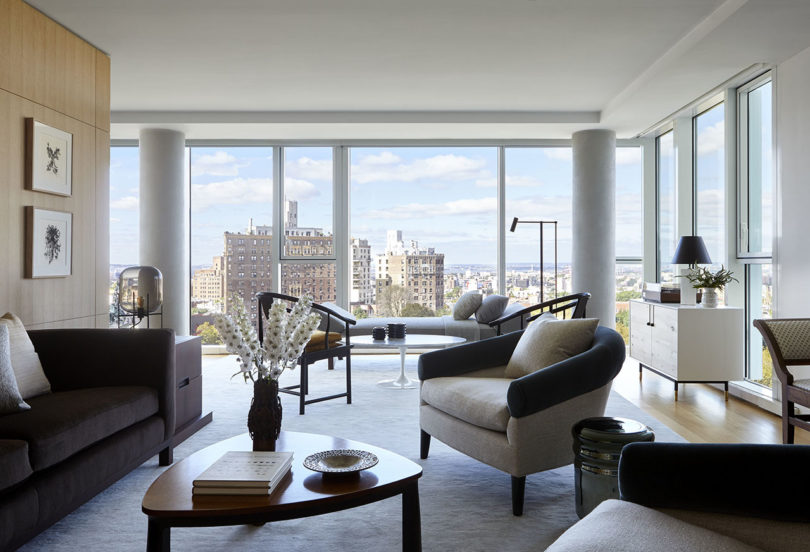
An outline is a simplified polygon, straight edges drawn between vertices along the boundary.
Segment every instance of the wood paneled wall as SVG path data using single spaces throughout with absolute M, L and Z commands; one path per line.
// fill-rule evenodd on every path
M 109 89 L 110 61 L 108 56 L 20 0 L 0 0 L 0 315 L 8 310 L 19 315 L 28 328 L 107 326 L 109 275 Z M 24 279 L 25 237 L 25 205 L 73 212 L 72 274 L 66 278 Z M 25 121 L 27 116 L 73 134 L 72 197 L 62 197 L 24 189 Z

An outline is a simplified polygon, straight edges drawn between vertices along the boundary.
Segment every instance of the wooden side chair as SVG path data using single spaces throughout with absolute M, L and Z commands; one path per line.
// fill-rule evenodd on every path
M 774 370 L 781 383 L 782 419 L 783 444 L 794 444 L 795 426 L 810 432 L 810 415 L 798 415 L 794 413 L 794 404 L 810 408 L 810 379 L 795 379 L 788 369 L 789 366 L 810 365 L 810 318 L 796 318 L 794 319 L 757 319 L 752 323 L 761 333 L 771 356 Z
M 316 331 L 299 360 L 300 372 L 300 382 L 296 385 L 279 388 L 279 392 L 290 394 L 299 397 L 299 414 L 304 415 L 306 405 L 328 400 L 345 397 L 348 405 L 352 403 L 351 380 L 351 350 L 349 326 L 356 324 L 356 320 L 352 317 L 320 304 L 312 303 L 312 311 L 321 314 L 323 321 L 321 325 L 322 330 Z M 327 359 L 329 370 L 334 369 L 334 359 L 346 358 L 346 388 L 345 392 L 307 399 L 309 378 L 309 365 L 320 360 Z M 258 328 L 259 340 L 263 340 L 264 330 L 264 319 L 274 301 L 283 301 L 289 304 L 297 302 L 298 298 L 274 292 L 261 292 L 256 295 L 260 312 Z
M 525 329 L 525 325 L 547 312 L 555 315 L 562 313 L 561 318 L 585 318 L 586 312 L 586 305 L 592 294 L 585 292 L 581 293 L 571 294 L 546 301 L 508 314 L 489 323 L 490 327 L 496 327 L 498 336 L 502 335 L 502 327 L 507 323 L 519 317 L 520 326 L 511 331 L 516 331 Z

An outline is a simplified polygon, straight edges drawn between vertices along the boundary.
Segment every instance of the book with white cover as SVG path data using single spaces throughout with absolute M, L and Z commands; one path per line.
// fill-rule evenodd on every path
M 272 488 L 290 469 L 293 456 L 292 452 L 231 451 L 226 453 L 210 467 L 194 480 L 193 487 L 211 487 L 224 488 L 231 487 L 263 489 L 267 494 Z

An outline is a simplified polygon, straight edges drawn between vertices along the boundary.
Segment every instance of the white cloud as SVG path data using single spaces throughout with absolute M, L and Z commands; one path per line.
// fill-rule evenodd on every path
M 210 175 L 215 176 L 238 176 L 240 168 L 247 166 L 247 164 L 242 164 L 238 163 L 235 157 L 224 151 L 217 151 L 213 154 L 209 154 L 203 155 L 194 160 L 191 167 L 192 176 Z
M 639 163 L 641 162 L 641 147 L 616 147 L 616 165 L 625 165 Z
M 545 155 L 548 159 L 564 161 L 572 161 L 572 148 L 568 147 L 552 147 L 550 148 L 544 148 L 543 150 Z
M 132 210 L 138 210 L 139 206 L 139 201 L 138 197 L 132 196 L 126 196 L 119 199 L 111 201 L 109 206 L 113 209 L 126 210 L 134 211 Z
M 394 219 L 420 219 L 428 217 L 441 217 L 461 215 L 465 216 L 486 214 L 494 216 L 497 205 L 496 197 L 469 199 L 456 200 L 440 203 L 415 203 L 400 205 L 387 209 L 374 210 L 366 212 L 361 216 L 369 218 Z
M 288 182 L 290 177 L 305 180 L 327 181 L 328 182 L 332 180 L 333 176 L 332 160 L 316 160 L 306 157 L 302 157 L 285 163 L 285 176 Z
M 702 130 L 697 136 L 698 152 L 699 155 L 704 155 L 723 150 L 725 143 L 725 138 L 724 121 L 718 121 L 718 122 Z
M 239 178 L 230 180 L 214 182 L 207 184 L 192 184 L 192 210 L 201 211 L 216 205 L 226 205 L 264 203 L 272 202 L 273 196 L 271 179 L 267 178 Z M 307 181 L 291 178 L 287 178 L 286 183 L 286 194 L 288 199 L 301 200 L 309 199 L 318 196 L 319 192 L 313 184 Z
M 361 157 L 351 168 L 352 181 L 358 183 L 383 182 L 411 182 L 426 179 L 445 181 L 481 180 L 491 178 L 491 174 L 486 168 L 486 160 L 451 154 L 441 155 L 426 158 L 416 159 L 411 162 L 405 162 L 399 157 L 391 152 L 385 151 L 377 155 L 369 155 Z

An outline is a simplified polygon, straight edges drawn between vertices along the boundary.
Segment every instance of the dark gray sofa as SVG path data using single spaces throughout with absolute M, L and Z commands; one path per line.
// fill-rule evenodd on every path
M 0 416 L 0 550 L 15 549 L 159 452 L 161 466 L 172 462 L 171 437 L 174 433 L 175 411 L 175 359 L 173 330 L 60 329 L 28 331 L 54 392 L 28 399 L 31 410 Z

